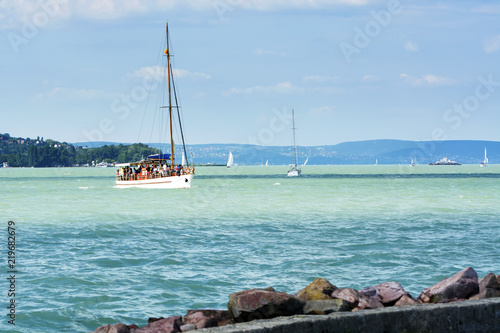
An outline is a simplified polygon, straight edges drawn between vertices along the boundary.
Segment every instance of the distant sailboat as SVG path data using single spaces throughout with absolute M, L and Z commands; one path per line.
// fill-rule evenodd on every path
M 485 154 L 484 159 L 480 166 L 483 167 L 485 167 L 487 164 L 488 163 L 487 152 L 486 147 L 485 149 Z
M 308 161 L 308 157 L 307 156 L 306 160 L 303 165 L 304 167 L 306 165 Z
M 268 160 L 266 160 L 265 166 L 266 166 L 270 165 L 268 164 Z
M 231 153 L 230 151 L 228 160 L 227 164 L 227 168 L 230 168 L 233 164 L 234 160 L 232 152 Z
M 412 166 L 412 167 L 416 165 L 417 164 L 416 159 L 416 155 L 414 159 L 413 157 L 410 165 Z
M 293 166 L 289 170 L 287 174 L 289 177 L 300 176 L 301 172 L 300 168 L 298 168 L 298 164 L 297 149 L 295 139 L 295 130 L 294 115 L 294 111 L 292 108 L 292 123 L 293 137 L 294 147 L 293 145 L 294 151 L 294 164 L 290 165 Z
M 377 158 L 374 165 L 378 165 L 378 160 Z

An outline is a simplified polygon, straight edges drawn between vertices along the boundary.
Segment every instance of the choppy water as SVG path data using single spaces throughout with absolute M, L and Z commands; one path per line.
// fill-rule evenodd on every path
M 219 167 L 199 167 L 191 190 L 115 189 L 112 168 L 0 169 L 1 222 L 4 245 L 7 240 L 7 220 L 16 221 L 16 326 L 9 325 L 4 314 L 0 323 L 0 332 L 89 332 L 104 324 L 120 322 L 144 326 L 148 317 L 183 315 L 187 309 L 206 308 L 225 308 L 230 293 L 254 287 L 261 288 L 272 286 L 281 291 L 295 293 L 317 277 L 323 277 L 339 287 L 361 288 L 388 281 L 397 281 L 415 297 L 425 288 L 469 266 L 473 266 L 481 277 L 492 271 L 500 275 L 500 165 L 430 166 L 305 166 L 301 178 L 286 178 L 287 166 L 223 168 Z M 1 283 L 2 305 L 6 314 L 8 284 Z M 5 257 L 2 280 L 8 277 Z

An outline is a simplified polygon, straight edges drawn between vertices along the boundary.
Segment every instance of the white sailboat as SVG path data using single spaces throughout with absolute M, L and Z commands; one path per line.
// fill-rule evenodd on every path
M 270 165 L 268 164 L 268 160 L 266 160 L 265 166 L 266 166 Z
M 234 158 L 232 152 L 229 152 L 229 155 L 227 164 L 227 168 L 229 168 L 233 165 L 234 161 Z
M 480 166 L 483 167 L 484 167 L 488 164 L 487 151 L 485 147 L 485 154 L 484 159 Z
M 116 164 L 116 187 L 166 188 L 190 188 L 194 174 L 194 167 L 188 165 L 186 150 L 183 132 L 181 124 L 180 108 L 178 104 L 170 60 L 170 55 L 168 24 L 167 22 L 166 29 L 166 48 L 164 52 L 166 63 L 163 73 L 166 80 L 161 82 L 168 82 L 166 91 L 162 91 L 166 96 L 168 92 L 168 106 L 161 106 L 161 110 L 168 110 L 168 120 L 170 139 L 170 155 L 160 151 L 158 154 L 148 156 L 147 159 L 135 162 Z M 175 146 L 173 138 L 173 122 L 174 112 L 177 112 L 178 122 L 178 128 L 182 141 L 182 155 L 185 160 L 182 165 L 175 165 L 174 152 Z M 175 99 L 172 101 L 172 94 Z
M 289 169 L 287 174 L 289 177 L 300 176 L 301 174 L 301 170 L 298 166 L 298 162 L 297 149 L 295 139 L 295 130 L 294 115 L 294 111 L 292 108 L 292 120 L 293 128 L 292 126 L 293 134 L 293 141 L 294 147 L 293 145 L 294 151 L 294 164 L 292 164 L 290 169 Z
M 306 165 L 308 161 L 308 157 L 307 157 L 303 165 L 304 167 Z
M 410 165 L 412 166 L 412 167 L 416 165 L 417 164 L 416 159 L 416 155 L 414 158 L 413 157 Z

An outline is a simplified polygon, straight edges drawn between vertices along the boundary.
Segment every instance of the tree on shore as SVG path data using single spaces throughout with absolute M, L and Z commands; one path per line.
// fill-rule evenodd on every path
M 0 164 L 6 162 L 12 167 L 66 167 L 78 165 L 89 165 L 103 161 L 110 163 L 119 162 L 121 163 L 131 161 L 139 160 L 157 152 L 158 150 L 141 143 L 130 145 L 107 145 L 97 148 L 91 148 L 76 146 L 64 142 L 60 142 L 48 139 L 45 141 L 38 136 L 36 140 L 11 137 L 8 133 L 0 134 Z

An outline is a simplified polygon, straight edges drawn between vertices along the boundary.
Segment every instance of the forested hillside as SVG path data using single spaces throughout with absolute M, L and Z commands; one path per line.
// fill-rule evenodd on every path
M 64 142 L 60 142 L 49 139 L 45 140 L 39 137 L 35 139 L 15 137 L 11 137 L 8 133 L 0 134 L 0 165 L 6 161 L 10 167 L 53 167 L 76 166 L 90 165 L 104 161 L 109 163 L 118 162 L 126 162 L 139 160 L 159 151 L 144 144 L 122 145 L 107 145 L 97 148 L 88 148 L 74 145 Z

